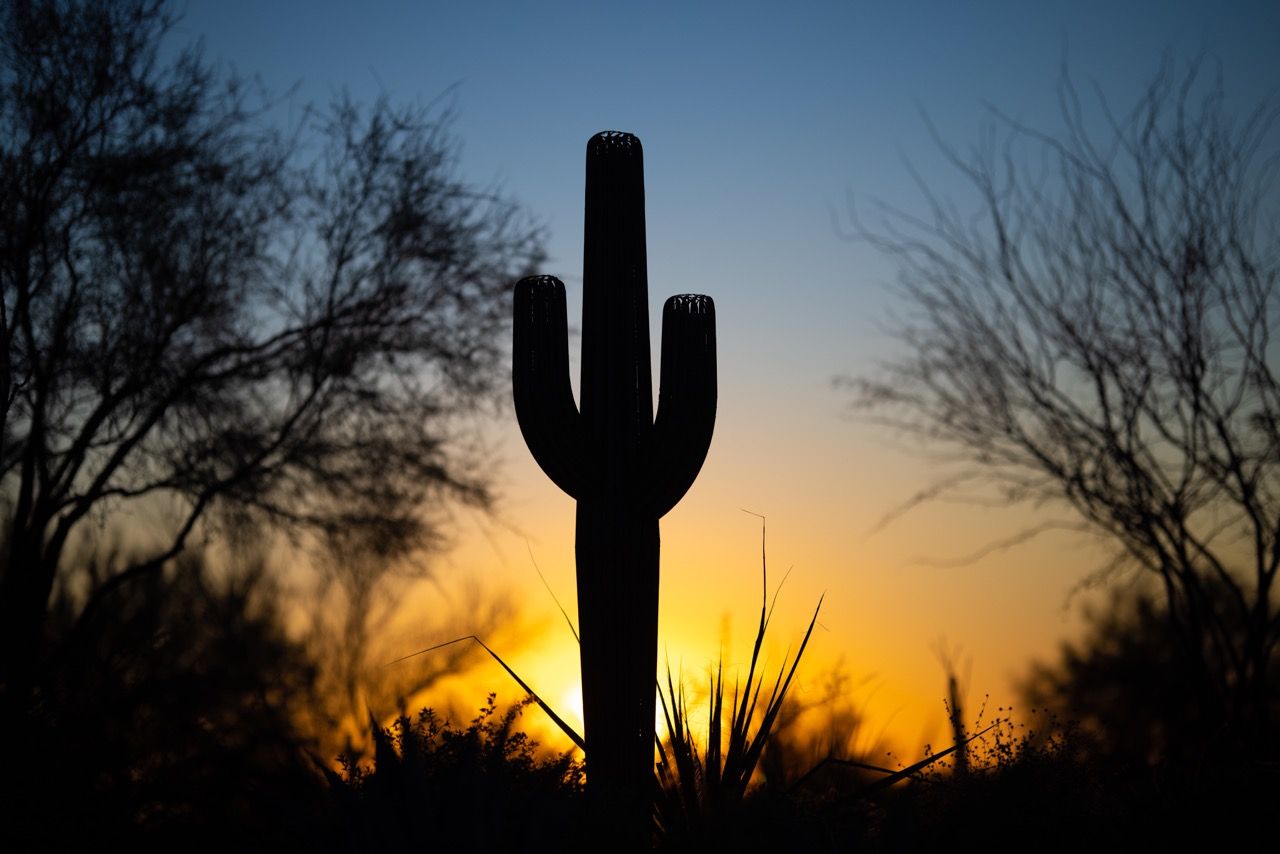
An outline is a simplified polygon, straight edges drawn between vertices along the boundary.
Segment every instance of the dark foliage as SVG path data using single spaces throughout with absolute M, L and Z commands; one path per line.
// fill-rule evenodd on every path
M 356 757 L 343 757 L 343 774 L 328 773 L 341 831 L 331 842 L 330 850 L 369 852 L 435 849 L 451 851 L 513 851 L 534 846 L 547 850 L 586 850 L 590 815 L 584 810 L 582 765 L 569 753 L 556 757 L 539 757 L 536 743 L 514 728 L 516 718 L 531 700 L 515 705 L 499 716 L 492 696 L 468 726 L 459 730 L 427 708 L 414 720 L 401 716 L 389 730 L 373 723 L 375 753 L 372 767 L 360 766 Z
M 1106 605 L 1089 612 L 1089 626 L 1081 639 L 1063 644 L 1056 661 L 1036 665 L 1022 688 L 1029 701 L 1080 721 L 1075 745 L 1091 768 L 1110 768 L 1112 776 L 1122 780 L 1136 810 L 1152 816 L 1172 841 L 1187 833 L 1208 831 L 1210 822 L 1220 827 L 1213 832 L 1243 834 L 1250 828 L 1260 829 L 1280 788 L 1280 765 L 1263 752 L 1240 754 L 1234 734 L 1223 726 L 1217 704 L 1206 705 L 1192 674 L 1180 665 L 1178 644 L 1162 598 L 1140 588 L 1117 593 Z M 1280 653 L 1272 651 L 1267 695 L 1264 699 L 1273 720 L 1280 710 L 1280 693 L 1276 690 Z M 1229 596 L 1227 589 L 1217 589 L 1215 597 Z
M 4 726 L 7 783 L 0 837 L 9 851 L 118 850 L 277 850 L 316 809 L 323 787 L 292 726 L 295 712 L 309 698 L 313 669 L 300 648 L 283 636 L 270 587 L 260 564 L 221 577 L 198 555 L 186 555 L 168 574 L 152 574 L 144 582 L 116 589 L 96 620 L 75 623 L 76 639 L 47 663 L 25 709 L 6 708 Z M 70 632 L 71 610 L 55 607 L 51 622 Z
M 946 770 L 926 771 L 906 787 L 881 800 L 868 815 L 869 850 L 918 851 L 971 847 L 978 842 L 999 849 L 1030 844 L 1047 851 L 1176 849 L 1200 841 L 1217 847 L 1257 839 L 1267 831 L 1268 813 L 1266 807 L 1280 790 L 1276 777 L 1244 765 L 1220 764 L 1213 773 L 1206 767 L 1180 763 L 1156 772 L 1145 764 L 1097 755 L 1088 734 L 1078 725 L 1032 709 L 1040 730 L 1001 719 L 989 735 L 975 742 L 970 770 L 962 776 Z
M 1022 686 L 1028 702 L 1040 707 L 1049 707 L 1082 723 L 1081 742 L 1098 759 L 1143 765 L 1199 768 L 1221 761 L 1220 753 L 1229 748 L 1231 734 L 1224 731 L 1215 706 L 1206 707 L 1194 679 L 1179 663 L 1179 646 L 1162 597 L 1147 591 L 1131 589 L 1116 593 L 1105 606 L 1088 610 L 1088 625 L 1081 640 L 1063 643 L 1057 661 L 1036 664 Z M 1273 718 L 1280 710 L 1280 651 L 1273 650 L 1269 666 L 1267 705 Z M 1227 590 L 1219 590 L 1217 597 L 1227 596 Z M 1244 757 L 1246 763 L 1262 757 Z

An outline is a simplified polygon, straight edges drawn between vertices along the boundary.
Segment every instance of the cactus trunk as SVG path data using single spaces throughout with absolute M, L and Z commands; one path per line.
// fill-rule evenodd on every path
M 673 296 L 664 306 L 661 384 L 656 422 L 653 413 L 648 317 L 642 148 L 633 135 L 610 132 L 596 135 L 588 143 L 587 160 L 581 394 L 581 409 L 575 406 L 569 381 L 564 287 L 557 279 L 543 276 L 522 280 L 516 287 L 512 386 L 520 427 L 532 454 L 550 478 L 578 501 L 576 552 L 588 787 L 625 835 L 637 840 L 648 837 L 653 773 L 659 565 L 659 519 L 683 496 L 697 475 L 710 444 L 716 405 L 714 306 L 709 296 Z

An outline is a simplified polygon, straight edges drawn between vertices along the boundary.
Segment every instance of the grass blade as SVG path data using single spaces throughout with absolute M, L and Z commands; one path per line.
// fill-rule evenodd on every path
M 552 709 L 501 657 L 477 636 L 468 635 L 438 644 L 391 661 L 387 666 L 458 643 L 470 640 L 482 647 L 528 694 L 571 741 L 585 753 L 586 749 L 585 740 Z

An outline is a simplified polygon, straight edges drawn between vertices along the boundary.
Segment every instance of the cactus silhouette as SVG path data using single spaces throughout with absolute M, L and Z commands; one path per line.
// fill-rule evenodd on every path
M 648 834 L 654 770 L 654 728 L 659 574 L 659 519 L 676 504 L 692 484 L 706 456 L 714 426 L 716 403 L 714 303 L 707 295 L 678 295 L 666 300 L 663 316 L 659 403 L 654 419 L 649 340 L 642 147 L 635 135 L 609 131 L 592 137 L 587 148 L 580 412 L 570 385 L 564 284 L 549 275 L 525 278 L 515 288 L 513 387 L 518 423 L 532 454 L 549 478 L 577 501 L 576 554 L 588 789 L 606 805 L 623 812 L 617 817 L 640 837 Z

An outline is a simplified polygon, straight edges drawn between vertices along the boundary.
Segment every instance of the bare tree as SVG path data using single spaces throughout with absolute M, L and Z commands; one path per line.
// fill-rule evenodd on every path
M 967 157 L 942 144 L 949 161 L 976 189 L 981 209 L 971 218 L 923 187 L 930 211 L 924 219 L 886 208 L 880 225 L 857 233 L 896 259 L 907 313 L 900 332 L 908 349 L 877 377 L 845 380 L 857 403 L 884 421 L 959 451 L 964 469 L 926 494 L 969 488 L 980 480 L 1009 501 L 1070 508 L 1081 526 L 1116 546 L 1112 569 L 1138 566 L 1161 584 L 1182 671 L 1213 724 L 1201 731 L 1210 739 L 1270 752 L 1277 697 L 1276 651 L 1280 630 L 1275 584 L 1280 558 L 1280 388 L 1274 368 L 1280 244 L 1277 221 L 1275 110 L 1265 105 L 1240 120 L 1227 114 L 1221 80 L 1208 81 L 1195 65 L 1183 74 L 1166 66 L 1127 115 L 1114 115 L 1100 94 L 1095 122 L 1065 74 L 1059 92 L 1064 131 L 1043 133 L 996 113 L 993 133 Z
M 447 498 L 484 504 L 487 480 L 462 441 L 460 419 L 484 404 L 500 375 L 500 331 L 509 317 L 509 284 L 540 260 L 541 233 L 514 203 L 459 180 L 447 112 L 337 103 L 286 134 L 270 128 L 269 103 L 207 67 L 193 48 L 164 63 L 159 50 L 174 21 L 162 0 L 20 0 L 5 6 L 0 23 L 0 472 L 6 529 L 0 579 L 0 688 L 19 685 L 38 656 L 51 591 L 64 580 L 64 555 L 87 521 L 150 508 L 170 513 L 172 526 L 152 551 L 92 586 L 82 601 L 87 616 L 113 588 L 159 569 L 182 551 L 194 531 L 214 521 L 277 525 L 292 532 L 362 538 L 382 553 L 403 553 L 439 533 L 430 511 Z

